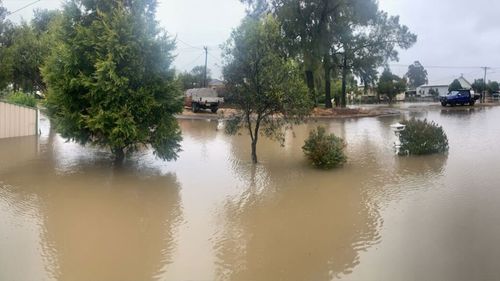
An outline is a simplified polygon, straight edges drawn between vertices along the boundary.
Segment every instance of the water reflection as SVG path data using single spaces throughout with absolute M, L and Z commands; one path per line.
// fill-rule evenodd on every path
M 478 113 L 483 112 L 488 109 L 484 107 L 477 106 L 475 107 L 450 107 L 442 108 L 440 112 L 441 115 L 456 118 L 469 118 L 474 114 Z
M 377 211 L 363 192 L 363 178 L 356 179 L 357 170 L 349 167 L 341 171 L 319 171 L 309 168 L 297 143 L 302 143 L 309 132 L 302 127 L 295 131 L 296 138 L 288 141 L 284 149 L 264 141 L 260 146 L 259 154 L 264 161 L 256 167 L 248 164 L 247 143 L 238 140 L 232 141 L 235 173 L 241 175 L 245 186 L 240 193 L 227 199 L 222 208 L 220 221 L 223 226 L 216 239 L 215 250 L 218 260 L 217 279 L 228 280 L 326 280 L 347 274 L 359 263 L 359 252 L 367 249 L 379 241 L 378 229 L 382 222 Z M 349 137 L 351 133 L 342 121 L 333 127 L 337 134 Z M 312 129 L 319 124 L 315 123 L 304 126 Z M 283 154 L 288 158 L 284 161 Z
M 77 151 L 72 150 L 72 144 L 60 149 L 61 144 L 53 135 L 49 140 L 54 146 L 40 155 L 32 155 L 32 159 L 20 167 L 10 165 L 0 170 L 1 188 L 0 205 L 10 206 L 4 215 L 11 213 L 9 220 L 34 217 L 40 233 L 39 240 L 39 253 L 32 251 L 19 259 L 34 260 L 33 256 L 43 257 L 37 263 L 45 268 L 46 275 L 42 275 L 38 272 L 18 272 L 19 267 L 1 268 L 0 279 L 11 279 L 16 276 L 23 280 L 29 280 L 53 278 L 59 280 L 148 280 L 160 277 L 166 265 L 171 262 L 171 254 L 176 245 L 175 236 L 176 228 L 182 218 L 179 190 L 179 183 L 173 174 L 161 174 L 154 169 L 138 171 L 137 167 L 127 165 L 121 168 L 113 167 L 108 160 L 87 151 L 85 157 L 79 157 Z M 13 229 L 13 235 L 25 236 L 24 231 L 33 232 L 33 230 L 16 229 L 12 226 L 6 226 Z M 3 247 L 0 260 L 7 260 L 13 253 Z M 57 169 L 62 161 L 70 164 L 71 170 Z M 69 152 L 66 157 L 58 154 L 64 151 Z M 33 146 L 28 141 L 27 148 Z M 36 267 L 34 263 L 30 263 L 30 267 Z M 67 159 L 79 159 L 71 162 Z
M 417 276 L 427 280 L 495 280 L 498 275 L 495 266 L 500 256 L 496 241 L 500 231 L 495 223 L 498 219 L 500 192 L 496 185 L 500 181 L 496 163 L 500 157 L 498 145 L 500 108 L 465 112 L 466 117 L 443 114 L 437 105 L 418 117 L 436 121 L 446 130 L 450 144 L 450 154 L 418 157 L 398 157 L 392 145 L 396 137 L 388 126 L 412 115 L 410 106 L 403 116 L 309 122 L 288 133 L 284 147 L 263 138 L 259 140 L 258 153 L 261 164 L 251 165 L 249 136 L 245 135 L 230 137 L 216 130 L 217 122 L 181 120 L 184 147 L 177 162 L 157 161 L 151 151 L 142 151 L 119 170 L 112 165 L 108 154 L 93 148 L 83 148 L 63 141 L 55 134 L 45 134 L 38 144 L 29 139 L 0 143 L 0 280 L 66 279 L 75 280 L 151 280 L 324 280 L 335 279 L 358 280 L 403 280 Z M 312 169 L 300 150 L 308 133 L 320 124 L 347 141 L 347 163 L 342 169 L 323 171 Z

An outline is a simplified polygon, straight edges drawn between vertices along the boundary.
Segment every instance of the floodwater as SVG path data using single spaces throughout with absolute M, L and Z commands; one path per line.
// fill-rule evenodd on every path
M 500 279 L 500 116 L 500 107 L 442 109 L 438 107 L 415 108 L 406 106 L 404 118 L 411 116 L 433 120 L 442 125 L 448 135 L 450 146 L 449 154 L 420 157 L 399 157 L 394 154 L 393 145 L 395 137 L 389 126 L 404 117 L 397 116 L 313 122 L 295 128 L 288 136 L 284 147 L 264 139 L 258 143 L 259 166 L 250 164 L 250 147 L 247 135 L 231 137 L 217 130 L 217 123 L 203 120 L 179 120 L 184 138 L 179 161 L 162 163 L 147 150 L 129 159 L 122 168 L 112 166 L 107 152 L 66 142 L 49 129 L 48 120 L 42 120 L 42 134 L 39 138 L 31 137 L 0 140 L 0 280 L 422 280 L 496 280 Z M 346 139 L 348 161 L 345 167 L 331 171 L 311 169 L 303 156 L 301 147 L 310 130 L 320 124 Z

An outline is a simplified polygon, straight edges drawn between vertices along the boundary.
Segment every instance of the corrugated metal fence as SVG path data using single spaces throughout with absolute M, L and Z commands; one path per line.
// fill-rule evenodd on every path
M 38 110 L 34 108 L 16 105 L 0 101 L 0 139 L 4 138 L 17 137 L 25 136 L 36 135 L 38 131 Z

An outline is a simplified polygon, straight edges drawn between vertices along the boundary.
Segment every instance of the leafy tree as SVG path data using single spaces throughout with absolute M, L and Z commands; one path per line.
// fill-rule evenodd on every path
M 136 1 L 94 1 L 72 0 L 65 3 L 62 20 L 57 32 L 58 44 L 51 54 L 42 70 L 49 90 L 47 98 L 49 113 L 58 131 L 63 137 L 81 144 L 91 144 L 110 148 L 118 162 L 122 161 L 125 155 L 145 145 L 151 145 L 157 156 L 164 160 L 176 159 L 180 148 L 180 130 L 173 114 L 182 112 L 181 94 L 174 79 L 174 72 L 171 66 L 173 59 L 172 52 L 176 44 L 158 26 L 155 19 L 156 1 L 152 0 Z
M 328 49 L 331 39 L 331 33 L 327 30 L 336 11 L 335 4 L 329 0 L 310 0 L 306 1 L 294 0 L 273 0 L 272 3 L 276 15 L 282 27 L 287 40 L 287 48 L 291 56 L 298 56 L 302 62 L 302 66 L 305 74 L 309 94 L 312 99 L 316 100 L 315 81 L 315 72 L 320 64 L 323 57 L 328 54 Z M 325 104 L 331 107 L 331 96 L 325 93 Z
M 38 90 L 42 90 L 44 87 L 41 76 L 40 70 L 44 57 L 41 42 L 34 31 L 31 26 L 26 23 L 22 23 L 21 25 L 15 27 L 12 38 L 12 43 L 8 50 L 8 55 L 11 56 L 12 63 L 11 67 L 12 75 L 11 81 L 16 92 L 21 89 L 25 92 L 33 93 Z
M 204 66 L 196 66 L 189 72 L 184 72 L 179 74 L 177 78 L 181 84 L 182 88 L 184 91 L 188 89 L 196 88 L 200 88 L 203 87 L 204 83 Z M 207 81 L 211 80 L 211 76 L 210 71 L 211 70 L 207 69 Z
M 39 36 L 45 33 L 49 32 L 52 22 L 62 15 L 61 14 L 59 10 L 36 9 L 35 11 L 34 9 L 34 16 L 32 20 L 31 21 L 31 25 L 34 30 L 37 34 Z
M 346 107 L 346 89 L 347 83 L 346 79 L 349 73 L 353 73 L 362 78 L 363 81 L 373 84 L 376 79 L 377 69 L 389 60 L 398 60 L 398 53 L 396 48 L 407 49 L 411 47 L 416 42 L 417 36 L 410 32 L 408 27 L 400 24 L 399 17 L 390 16 L 386 13 L 381 11 L 376 10 L 371 14 L 367 15 L 361 12 L 357 21 L 353 21 L 354 15 L 349 17 L 349 14 L 343 14 L 347 17 L 345 26 L 341 26 L 339 32 L 339 42 L 332 47 L 334 55 L 340 56 L 342 72 L 342 87 L 341 106 Z
M 482 93 L 487 90 L 487 85 L 485 83 L 484 79 L 475 79 L 472 85 L 472 89 L 476 92 L 478 93 Z
M 282 23 L 284 31 L 292 46 L 292 50 L 299 50 L 300 57 L 304 62 L 308 84 L 311 90 L 312 71 L 317 63 L 321 62 L 322 66 L 325 97 L 325 107 L 331 107 L 331 84 L 330 80 L 340 72 L 343 88 L 341 99 L 341 105 L 346 106 L 346 93 L 347 83 L 346 79 L 350 73 L 359 76 L 364 83 L 370 84 L 374 82 L 378 68 L 389 59 L 397 60 L 397 53 L 394 47 L 408 48 L 415 42 L 416 36 L 410 33 L 407 27 L 400 25 L 398 17 L 390 17 L 379 9 L 376 1 L 362 0 L 334 1 L 330 0 L 274 0 L 274 10 Z M 339 68 L 339 72 L 334 69 Z
M 487 89 L 488 87 L 488 91 L 490 94 L 495 93 L 500 91 L 500 86 L 498 82 L 496 81 L 490 81 L 488 84 Z
M 408 71 L 406 74 L 407 79 L 408 77 L 409 86 L 414 89 L 420 86 L 428 83 L 428 77 L 427 79 L 428 74 L 424 67 L 419 61 L 415 61 L 413 64 L 408 67 Z
M 351 18 L 355 21 L 366 21 L 377 9 L 376 1 L 370 0 L 350 0 L 346 1 L 324 0 L 273 0 L 273 9 L 282 25 L 285 35 L 288 40 L 288 49 L 291 55 L 299 57 L 303 63 L 307 83 L 311 96 L 315 96 L 314 81 L 314 72 L 317 68 L 318 63 L 322 65 L 323 77 L 325 96 L 325 106 L 328 108 L 332 107 L 331 100 L 331 81 L 333 62 L 331 56 L 331 46 L 338 41 L 337 35 L 340 26 L 348 26 L 347 21 L 341 19 L 346 19 Z M 349 28 L 355 28 L 353 24 Z
M 51 37 L 48 32 L 51 22 L 59 15 L 59 11 L 36 10 L 34 19 L 29 24 L 25 22 L 15 26 L 11 24 L 0 24 L 0 29 L 4 30 L 0 36 L 0 53 L 3 53 L 0 57 L 2 68 L 0 71 L 0 88 L 4 88 L 8 84 L 12 84 L 15 91 L 22 89 L 25 92 L 32 93 L 39 90 L 44 90 L 45 86 L 42 80 L 40 72 L 40 68 L 48 54 L 50 49 L 54 46 L 55 42 L 47 37 Z
M 396 75 L 392 74 L 392 73 L 387 67 L 383 72 L 379 80 L 378 85 L 378 94 L 385 94 L 388 98 L 391 104 L 395 96 L 405 91 L 406 89 L 406 82 L 402 79 Z
M 458 79 L 455 79 L 449 86 L 448 90 L 449 92 L 454 91 L 456 91 L 462 89 L 462 86 Z
M 273 16 L 268 15 L 261 18 L 247 17 L 237 29 L 233 32 L 229 41 L 226 46 L 225 54 L 226 64 L 223 71 L 229 90 L 235 94 L 235 101 L 238 111 L 227 124 L 226 132 L 230 134 L 236 134 L 243 128 L 248 131 L 251 141 L 252 161 L 257 164 L 257 143 L 260 135 L 279 141 L 284 143 L 284 130 L 293 124 L 301 121 L 309 113 L 311 106 L 307 91 L 300 74 L 300 69 L 296 62 L 286 57 L 279 24 Z
M 8 53 L 8 48 L 11 44 L 12 38 L 12 32 L 13 26 L 11 22 L 6 19 L 8 13 L 7 9 L 2 6 L 2 0 L 0 0 L 0 90 L 4 89 L 11 81 L 12 77 L 12 62 L 11 57 Z

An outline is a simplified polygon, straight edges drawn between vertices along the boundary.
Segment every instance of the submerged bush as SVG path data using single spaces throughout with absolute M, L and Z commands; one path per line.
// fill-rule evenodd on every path
M 422 120 L 413 119 L 401 122 L 402 124 L 406 126 L 404 130 L 400 132 L 399 138 L 401 143 L 399 151 L 399 155 L 421 155 L 437 153 L 442 153 L 448 151 L 448 139 L 442 127 L 433 122 L 428 122 L 426 119 Z
M 338 137 L 333 134 L 327 134 L 324 127 L 318 127 L 317 129 L 312 131 L 302 148 L 306 156 L 312 163 L 316 167 L 326 169 L 331 169 L 343 165 L 347 159 L 344 153 L 344 149 L 346 145 L 343 139 Z
M 32 107 L 36 107 L 36 101 L 35 97 L 32 96 L 25 93 L 19 92 L 14 92 L 8 95 L 7 96 L 7 101 L 11 103 Z

